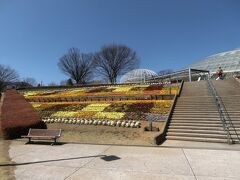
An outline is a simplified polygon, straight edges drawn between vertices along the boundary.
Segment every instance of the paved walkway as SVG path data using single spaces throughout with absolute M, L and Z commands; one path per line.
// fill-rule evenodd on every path
M 25 145 L 25 141 L 12 141 L 9 150 L 9 155 L 14 163 L 15 171 L 14 171 L 16 179 L 24 180 L 31 179 L 43 180 L 47 179 L 52 180 L 59 180 L 63 179 L 72 180 L 92 180 L 110 179 L 117 180 L 125 180 L 138 179 L 142 180 L 181 179 L 197 179 L 201 180 L 216 179 L 240 179 L 240 151 L 236 150 L 218 150 L 202 149 L 151 147 L 122 146 L 102 145 L 68 144 L 52 146 L 40 144 L 31 144 Z

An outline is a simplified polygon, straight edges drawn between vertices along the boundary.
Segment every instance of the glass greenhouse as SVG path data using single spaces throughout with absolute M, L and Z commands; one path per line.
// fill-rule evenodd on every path
M 157 76 L 157 75 L 154 71 L 146 69 L 136 69 L 134 70 L 133 70 L 127 73 L 121 77 L 120 82 L 121 83 L 145 83 L 147 79 L 151 79 Z
M 188 68 L 200 69 L 205 70 L 209 70 L 211 74 L 216 72 L 216 70 L 220 67 L 222 68 L 224 72 L 240 72 L 240 49 L 235 49 L 235 50 L 219 53 L 208 57 L 205 59 L 192 64 L 193 65 L 188 66 Z

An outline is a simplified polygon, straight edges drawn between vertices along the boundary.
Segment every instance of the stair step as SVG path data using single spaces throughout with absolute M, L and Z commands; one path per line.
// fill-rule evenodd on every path
M 207 127 L 222 127 L 222 124 L 219 123 L 215 124 L 217 123 L 213 124 L 207 124 L 201 123 L 203 124 L 197 123 L 182 123 L 172 122 L 171 121 L 170 126 L 192 126 Z
M 168 129 L 168 132 L 172 132 L 183 133 L 198 133 L 202 134 L 200 133 L 209 134 L 222 134 L 226 135 L 226 132 L 223 130 L 200 130 L 186 129 Z
M 240 121 L 240 117 L 230 117 L 231 121 L 238 122 L 236 121 Z
M 213 114 L 215 115 L 211 114 L 205 114 L 207 113 L 203 114 L 175 114 L 175 112 L 172 116 L 172 119 L 177 118 L 205 118 L 203 117 L 210 118 L 219 118 L 219 114 Z
M 211 138 L 205 138 L 193 137 L 195 138 L 191 137 L 187 137 L 171 136 L 167 136 L 166 139 L 171 140 L 176 140 L 189 141 L 204 142 L 220 143 L 227 143 L 227 139 L 223 139 Z
M 175 132 L 190 133 L 198 133 L 213 134 L 227 134 L 226 131 L 223 130 L 223 128 L 213 129 L 191 129 L 185 128 L 187 129 L 183 128 L 180 129 L 176 128 L 178 129 L 174 128 L 170 128 L 169 130 L 168 128 L 168 132 Z M 236 130 L 236 131 L 232 129 L 229 130 L 229 131 L 231 135 L 235 136 L 237 133 L 240 137 L 240 129 Z
M 217 106 L 215 105 L 211 106 L 201 105 L 178 105 L 174 108 L 185 108 L 192 109 L 196 108 L 209 109 L 209 108 L 212 109 L 217 109 Z
M 210 109 L 214 110 L 217 109 L 217 106 L 182 106 L 184 105 L 178 106 L 179 105 L 175 106 L 175 109 L 184 109 L 182 108 L 191 109 L 197 109 L 195 108 L 207 109 L 212 110 Z
M 209 105 L 193 105 L 189 104 L 191 105 L 181 104 L 183 105 L 178 105 L 175 107 L 180 108 L 199 108 L 197 107 L 202 108 L 206 108 L 204 109 L 209 108 L 214 108 L 214 109 L 218 107 L 215 105 L 207 106 Z M 226 107 L 227 109 L 227 106 Z
M 199 103 L 197 104 L 193 103 L 179 102 L 178 100 L 177 104 L 178 102 L 178 106 L 216 106 L 216 104 L 212 102 L 206 103 Z
M 225 134 L 216 134 L 200 133 L 191 133 L 175 132 L 167 132 L 167 135 L 172 136 L 176 136 L 191 137 L 198 137 L 205 138 L 203 137 L 208 138 L 213 138 L 222 139 L 226 139 L 227 137 L 227 133 Z
M 206 112 L 213 111 L 218 112 L 218 109 L 216 108 L 200 108 L 190 107 L 192 108 L 188 107 L 190 108 L 179 107 L 175 107 L 174 110 L 174 111 L 178 111 L 182 112 L 186 111 L 190 112 L 189 111 L 193 112 L 191 111 L 196 112 L 201 112 L 205 111 Z
M 192 108 L 190 107 L 197 108 L 195 107 L 208 108 L 217 108 L 217 105 L 216 104 L 210 105 L 206 105 L 202 104 L 204 105 L 199 105 L 185 104 L 178 104 L 178 102 L 176 107 L 181 107 L 182 108 L 183 107 L 190 108 L 188 107 Z
M 216 114 L 210 113 L 199 112 L 197 113 L 193 113 L 187 112 L 189 113 L 180 113 L 182 114 L 178 113 L 173 113 L 172 117 L 180 117 L 178 118 L 184 117 L 188 118 L 193 117 L 191 118 L 200 117 L 220 117 L 219 113 L 214 113 Z M 231 114 L 229 114 L 230 119 L 240 120 L 240 115 L 237 115 L 231 116 Z
M 209 98 L 201 97 L 196 98 L 192 96 L 188 98 L 185 98 L 179 97 L 177 101 L 179 102 L 194 103 L 196 104 L 201 103 L 209 103 L 210 101 L 210 103 L 214 102 L 214 98 L 212 97 Z
M 169 126 L 168 130 L 182 130 L 180 129 L 185 130 L 204 130 L 213 131 L 211 130 L 216 131 L 224 131 L 222 125 L 221 127 L 217 127 L 201 126 L 187 126 L 181 125 L 183 126 Z M 240 134 L 240 128 L 234 128 L 230 127 L 229 130 L 230 131 L 235 132 L 236 130 L 237 134 L 239 132 Z
M 226 111 L 230 114 L 240 114 L 240 111 L 232 110 L 231 110 Z
M 219 116 L 209 117 L 211 116 L 207 116 L 203 117 L 205 116 L 199 117 L 194 116 L 196 117 L 192 116 L 194 117 L 185 116 L 176 116 L 178 117 L 175 116 L 171 118 L 173 119 L 171 120 L 206 120 L 204 119 L 213 120 L 218 120 L 221 118 Z
M 206 118 L 207 119 L 200 119 L 202 120 L 196 119 L 172 119 L 170 123 L 195 123 L 199 124 L 197 123 L 202 124 L 222 124 L 222 121 L 220 119 L 210 120 Z M 232 122 L 232 123 L 237 124 L 239 123 Z
M 185 113 L 190 113 L 194 114 L 203 113 L 204 112 L 202 110 L 178 110 L 174 109 L 174 113 L 180 113 L 184 114 Z M 218 113 L 218 111 L 216 110 L 212 111 L 214 110 L 208 110 L 204 111 L 205 114 L 206 113 Z
M 194 116 L 200 116 L 206 114 L 206 112 L 193 112 L 195 113 L 189 112 L 175 112 L 174 111 L 173 116 L 189 116 L 193 117 Z M 217 112 L 211 112 L 207 114 L 210 114 L 208 115 L 215 116 L 219 116 L 219 113 Z
M 182 92 L 181 97 L 184 98 L 191 98 L 198 99 L 207 97 L 211 97 L 209 95 L 209 93 L 203 94 L 205 93 L 201 94 L 199 92 L 195 93 L 192 91 L 193 92 L 183 93 Z
M 181 104 L 183 103 L 183 104 L 187 103 L 185 104 L 197 104 L 195 105 L 202 104 L 215 104 L 215 101 L 213 97 L 210 99 L 206 99 L 205 101 L 204 97 L 201 97 L 197 99 L 195 98 L 190 98 L 187 100 L 178 98 L 180 99 L 177 99 L 177 102 Z
M 182 129 L 197 130 L 214 130 L 218 131 L 219 130 L 223 130 L 223 127 L 222 126 L 218 127 L 213 127 L 205 126 L 207 127 L 200 126 L 202 127 L 196 126 L 183 126 L 185 125 L 179 126 L 175 126 L 171 125 L 170 127 L 169 125 L 169 129 Z
M 188 104 L 197 104 L 195 105 L 202 104 L 210 104 L 208 103 L 213 104 L 215 102 L 213 98 L 210 100 L 205 101 L 207 100 L 199 100 L 201 99 L 197 100 L 192 101 L 194 100 L 189 101 L 191 100 L 183 100 L 179 99 L 176 101 L 180 104 L 184 103 L 185 105 L 185 103 Z
M 222 125 L 222 123 L 219 119 L 219 121 L 209 121 L 205 120 L 204 122 L 204 120 L 200 121 L 190 120 L 172 120 L 170 124 L 180 123 L 184 125 L 185 124 L 189 124 L 190 123 L 194 125 L 194 124 L 199 125 L 210 125 L 217 124 L 215 125 L 219 124 Z

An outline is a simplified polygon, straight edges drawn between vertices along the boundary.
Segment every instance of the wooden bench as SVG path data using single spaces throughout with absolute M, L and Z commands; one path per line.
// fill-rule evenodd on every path
M 28 143 L 30 143 L 32 139 L 39 140 L 54 140 L 54 141 L 51 145 L 55 144 L 58 137 L 59 138 L 60 138 L 62 130 L 60 129 L 31 129 L 30 127 L 28 134 L 29 135 L 21 136 L 23 138 L 27 138 L 29 139 Z

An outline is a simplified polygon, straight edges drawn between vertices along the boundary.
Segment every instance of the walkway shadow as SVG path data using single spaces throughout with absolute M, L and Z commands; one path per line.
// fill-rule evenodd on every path
M 50 145 L 55 146 L 58 145 L 56 146 L 67 144 L 64 142 L 57 142 L 55 143 L 47 141 L 32 141 L 30 142 L 26 142 L 25 145 L 29 144 L 34 145 Z
M 113 155 L 109 156 L 105 155 L 97 155 L 95 156 L 89 156 L 77 157 L 71 158 L 57 159 L 47 160 L 41 161 L 29 162 L 21 163 L 5 164 L 0 164 L 0 167 L 16 166 L 27 165 L 34 164 L 38 164 L 52 162 L 64 161 L 71 160 L 81 159 L 88 158 L 94 158 L 99 157 L 104 160 L 107 161 L 109 161 L 118 160 L 122 158 Z
M 100 158 L 106 161 L 112 161 L 122 159 L 120 157 L 113 155 L 109 155 L 111 156 L 105 156 Z

